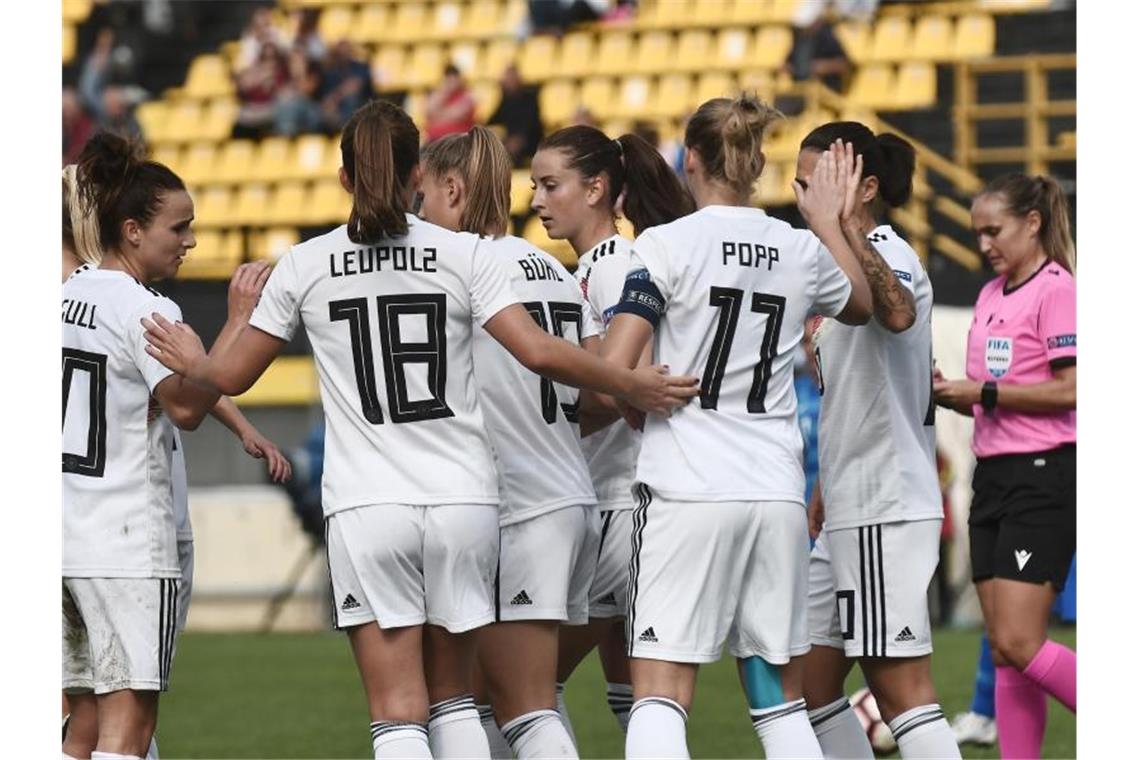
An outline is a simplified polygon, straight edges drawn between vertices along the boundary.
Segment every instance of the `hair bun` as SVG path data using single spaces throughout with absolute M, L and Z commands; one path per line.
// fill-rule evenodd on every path
M 880 178 L 880 194 L 885 202 L 892 207 L 901 206 L 909 200 L 913 191 L 913 176 L 915 168 L 916 152 L 911 144 L 899 136 L 889 133 L 876 135 L 876 142 L 882 152 L 887 169 Z

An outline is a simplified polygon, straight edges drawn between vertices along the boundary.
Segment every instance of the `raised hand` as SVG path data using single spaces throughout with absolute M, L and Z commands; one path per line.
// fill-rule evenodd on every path
M 228 319 L 233 320 L 248 321 L 257 304 L 265 284 L 272 270 L 271 266 L 266 262 L 253 262 L 240 265 L 235 272 L 231 280 L 228 293 Z
M 806 189 L 796 181 L 793 187 L 801 213 L 812 229 L 817 230 L 822 225 L 831 222 L 839 223 L 841 214 L 845 206 L 848 176 L 843 173 L 840 164 L 841 149 L 833 145 L 830 150 L 822 152 L 808 181 Z
M 152 318 L 140 320 L 145 330 L 144 335 L 148 345 L 144 347 L 147 353 L 173 372 L 192 380 L 197 379 L 194 375 L 206 361 L 207 355 L 200 338 L 192 328 L 184 322 L 171 322 L 157 312 L 152 314 Z
M 860 204 L 859 198 L 861 187 L 863 164 L 863 156 L 855 154 L 853 143 L 842 143 L 842 156 L 841 171 L 846 179 L 846 190 L 844 206 L 841 212 L 841 221 L 845 223 L 852 220 Z
M 651 365 L 634 370 L 635 389 L 626 397 L 630 404 L 643 411 L 667 415 L 674 409 L 684 405 L 693 397 L 699 394 L 699 378 L 691 376 L 672 376 L 667 374 L 668 368 L 662 365 Z

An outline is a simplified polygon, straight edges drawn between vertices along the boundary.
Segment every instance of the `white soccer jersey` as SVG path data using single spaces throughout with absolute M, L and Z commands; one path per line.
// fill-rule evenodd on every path
M 631 493 L 637 458 L 641 443 L 641 433 L 632 428 L 621 419 L 581 439 L 580 445 L 586 459 L 601 510 L 633 509 L 634 503 Z M 631 241 L 619 235 L 615 235 L 600 243 L 580 258 L 576 274 L 586 305 L 586 315 L 584 323 L 603 333 L 621 296 L 626 276 L 630 270 Z
M 172 489 L 177 541 L 181 542 L 194 540 L 188 505 L 188 490 L 186 466 L 182 438 L 175 427 L 172 451 Z
M 897 521 L 942 518 L 942 503 L 935 461 L 934 405 L 932 395 L 932 347 L 931 316 L 933 297 L 931 283 L 915 252 L 889 225 L 878 226 L 868 237 L 901 284 L 914 293 L 916 321 L 908 330 L 895 335 L 873 319 L 865 326 L 850 326 L 825 319 L 813 339 L 822 380 L 819 444 L 820 479 L 825 512 L 825 528 L 838 529 Z
M 346 225 L 295 246 L 276 264 L 250 322 L 254 327 L 287 341 L 302 321 L 313 348 L 326 423 L 325 460 L 321 498 L 326 515 L 357 506 L 377 504 L 497 504 L 499 499 L 494 464 L 473 377 L 472 332 L 505 307 L 518 302 L 503 266 L 471 234 L 451 232 L 409 215 L 407 236 L 358 245 L 349 239 Z
M 475 331 L 475 373 L 479 394 L 498 467 L 500 494 L 500 524 L 508 525 L 564 507 L 597 503 L 590 478 L 579 444 L 577 390 L 545 379 L 526 368 L 482 328 Z M 513 289 L 536 322 L 547 332 L 564 338 L 577 345 L 583 336 L 581 291 L 572 275 L 553 257 L 520 238 L 509 236 L 493 240 L 485 239 L 478 245 L 506 266 Z
M 670 366 L 672 374 L 700 376 L 700 396 L 666 417 L 650 414 L 646 423 L 635 477 L 665 498 L 680 501 L 788 501 L 804 504 L 802 441 L 797 420 L 793 376 L 794 355 L 802 338 L 804 317 L 812 312 L 833 316 L 843 311 L 850 293 L 850 282 L 818 238 L 750 207 L 708 206 L 673 222 L 646 230 L 633 244 L 633 266 L 619 310 L 641 314 L 651 321 L 661 315 L 655 338 L 655 361 Z
M 157 311 L 173 322 L 182 319 L 179 306 L 121 271 L 91 269 L 69 279 L 63 286 L 62 317 L 63 324 L 62 349 L 63 417 L 62 446 L 64 539 L 63 576 L 68 577 L 178 578 L 180 573 L 177 554 L 171 466 L 173 425 L 152 395 L 154 388 L 172 373 L 146 353 L 141 319 Z

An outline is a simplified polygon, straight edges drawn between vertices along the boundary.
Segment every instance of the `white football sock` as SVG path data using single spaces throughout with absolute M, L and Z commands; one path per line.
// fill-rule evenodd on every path
M 556 704 L 560 719 L 567 733 L 577 747 L 576 737 L 565 702 L 564 696 L 565 686 L 563 682 L 556 682 Z
M 490 705 L 478 705 L 477 708 L 481 724 L 489 745 L 491 757 L 497 760 L 511 760 L 514 756 L 512 751 L 496 722 Z
M 960 758 L 961 754 L 953 733 L 943 714 L 939 704 L 928 704 L 911 709 L 898 716 L 888 724 L 897 743 L 901 757 L 907 760 L 933 758 Z
M 145 760 L 159 760 L 159 753 L 156 738 L 152 736 L 152 737 Z
M 62 753 L 62 760 L 78 760 L 78 759 L 65 753 Z
M 686 735 L 687 712 L 675 701 L 661 697 L 648 697 L 636 701 L 631 708 L 626 736 L 626 759 L 633 760 L 644 758 L 687 760 L 690 756 L 687 746 Z
M 431 705 L 429 710 L 428 737 L 432 756 L 437 759 L 450 758 L 471 758 L 489 760 L 491 752 L 472 695 L 462 695 Z
M 96 751 L 92 751 L 91 760 L 142 760 L 144 759 L 136 755 L 127 755 L 115 753 Z
M 633 689 L 631 684 L 607 682 L 607 702 L 624 734 L 628 729 L 630 712 L 633 702 Z
M 375 721 L 370 724 L 375 760 L 399 759 L 404 760 L 433 760 L 429 746 L 427 729 L 424 724 L 410 721 Z
M 829 759 L 874 760 L 874 752 L 863 728 L 851 707 L 847 697 L 841 697 L 832 703 L 808 712 L 809 720 L 820 746 L 823 756 Z
M 575 745 L 564 727 L 557 711 L 550 709 L 528 712 L 501 726 L 501 730 L 519 760 L 527 760 L 531 758 L 570 758 L 577 760 L 578 756 Z
M 780 758 L 815 758 L 822 760 L 823 756 L 817 739 L 808 718 L 805 702 L 803 698 L 761 710 L 750 710 L 753 725 L 764 748 L 765 756 L 773 760 Z

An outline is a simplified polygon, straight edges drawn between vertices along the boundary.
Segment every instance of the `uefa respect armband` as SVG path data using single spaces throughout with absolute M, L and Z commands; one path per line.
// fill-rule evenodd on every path
M 664 298 L 652 280 L 647 269 L 641 268 L 630 272 L 627 276 L 621 297 L 614 310 L 614 314 L 629 313 L 640 317 L 648 321 L 656 329 L 665 310 Z

